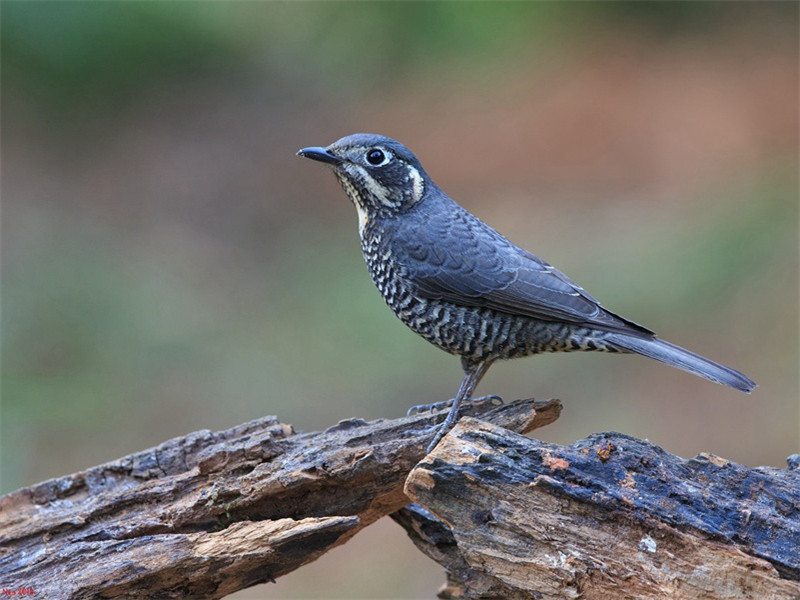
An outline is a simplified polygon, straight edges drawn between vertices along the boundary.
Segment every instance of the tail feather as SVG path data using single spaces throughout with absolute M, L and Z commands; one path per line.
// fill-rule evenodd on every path
M 665 341 L 656 338 L 646 339 L 613 333 L 609 335 L 607 340 L 620 349 L 640 354 L 715 382 L 749 393 L 755 388 L 757 384 L 740 372 L 712 361 L 690 351 Z

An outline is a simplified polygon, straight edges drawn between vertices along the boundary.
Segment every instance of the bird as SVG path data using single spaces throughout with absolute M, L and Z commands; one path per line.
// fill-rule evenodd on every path
M 638 354 L 749 394 L 757 384 L 742 373 L 658 338 L 653 331 L 604 308 L 593 296 L 553 266 L 515 244 L 451 199 L 428 175 L 417 157 L 398 141 L 378 134 L 358 133 L 341 138 L 326 147 L 305 147 L 295 154 L 328 165 L 356 209 L 362 254 L 373 282 L 392 311 L 408 327 L 434 345 L 460 358 L 464 376 L 448 413 L 427 449 L 431 451 L 456 421 L 461 404 L 470 400 L 476 387 L 493 362 L 549 352 L 594 351 Z

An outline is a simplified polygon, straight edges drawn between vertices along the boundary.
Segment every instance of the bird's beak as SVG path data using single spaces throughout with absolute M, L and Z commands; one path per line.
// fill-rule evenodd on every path
M 330 152 L 326 148 L 320 147 L 308 147 L 300 150 L 296 153 L 297 155 L 312 159 L 320 162 L 337 165 L 344 161 Z

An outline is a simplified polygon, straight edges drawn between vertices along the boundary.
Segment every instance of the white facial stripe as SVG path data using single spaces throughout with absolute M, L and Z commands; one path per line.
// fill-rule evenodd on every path
M 363 235 L 363 232 L 369 221 L 369 215 L 365 209 L 359 204 L 355 202 L 355 206 L 357 211 L 358 221 L 359 233 Z
M 407 168 L 410 177 L 412 181 L 412 199 L 413 203 L 419 202 L 424 194 L 424 181 L 418 170 L 409 165 Z
M 387 195 L 385 189 L 363 168 L 357 164 L 349 163 L 343 167 L 352 173 L 357 173 L 360 180 L 367 189 L 367 192 L 385 206 L 390 207 L 395 205 Z
M 337 176 L 337 178 L 347 194 L 351 199 L 357 211 L 358 219 L 359 233 L 362 234 L 369 220 L 369 215 L 367 211 L 363 206 L 361 197 L 358 191 L 345 176 Z

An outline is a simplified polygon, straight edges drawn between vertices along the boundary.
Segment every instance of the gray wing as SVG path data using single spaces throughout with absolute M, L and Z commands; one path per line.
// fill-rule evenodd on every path
M 447 301 L 455 304 L 490 308 L 501 312 L 552 321 L 561 321 L 644 337 L 652 337 L 652 332 L 601 307 L 595 299 L 561 272 L 532 254 L 516 246 L 490 227 L 447 198 L 446 210 L 440 205 L 420 212 L 421 219 L 406 219 L 393 239 L 393 253 L 400 268 L 400 275 L 420 297 Z

